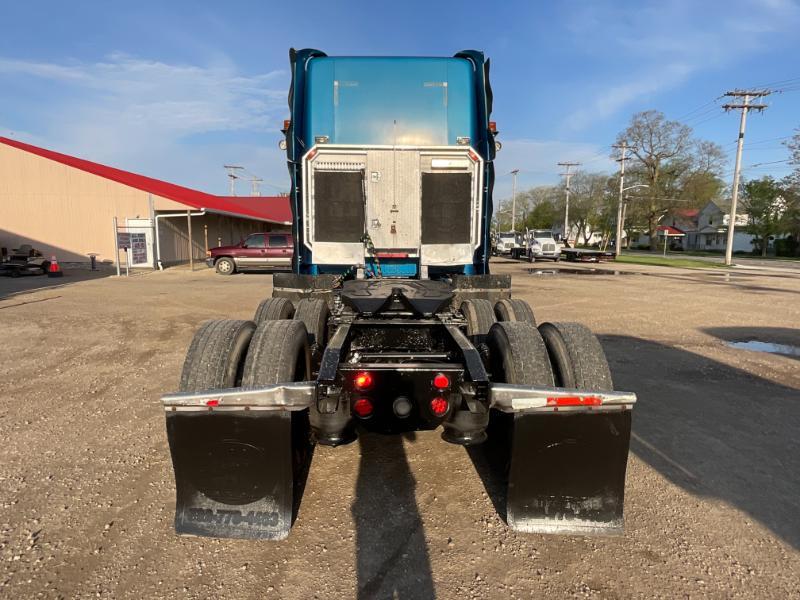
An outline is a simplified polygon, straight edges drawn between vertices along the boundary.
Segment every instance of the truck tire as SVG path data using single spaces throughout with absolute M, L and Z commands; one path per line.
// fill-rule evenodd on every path
M 239 385 L 246 352 L 256 326 L 252 321 L 236 320 L 214 320 L 204 323 L 196 333 L 188 349 L 181 376 L 179 387 L 180 391 L 201 391 L 205 390 L 231 388 Z
M 260 303 L 256 311 L 253 319 L 256 324 L 260 324 L 264 321 L 271 320 L 289 320 L 293 318 L 295 311 L 294 307 L 290 300 L 286 298 L 267 298 Z
M 554 386 L 554 377 L 546 346 L 538 330 L 527 322 L 498 322 L 491 327 L 487 341 L 489 348 L 492 380 L 496 382 L 525 385 Z
M 270 485 L 262 487 L 264 495 L 264 505 L 277 516 L 278 522 L 265 538 L 282 539 L 288 536 L 292 524 L 298 512 L 314 450 L 309 422 L 309 410 L 295 411 L 275 411 L 260 418 L 262 435 L 268 435 L 269 441 L 264 447 L 270 466 L 260 465 L 270 473 L 266 479 Z M 242 374 L 242 388 L 253 388 L 275 384 L 310 380 L 310 357 L 307 332 L 304 324 L 298 320 L 265 320 L 258 324 L 249 347 Z
M 534 313 L 531 307 L 526 301 L 519 299 L 503 299 L 494 304 L 494 312 L 498 322 L 525 322 L 536 328 L 536 323 Z
M 266 320 L 259 323 L 252 337 L 242 372 L 242 387 L 256 387 L 273 384 L 308 380 L 310 376 L 310 357 L 307 332 L 303 322 L 295 320 Z
M 302 322 L 306 328 L 308 336 L 308 343 L 311 351 L 312 359 L 316 365 L 327 343 L 329 309 L 327 304 L 324 300 L 304 298 L 298 302 L 294 316 L 294 320 Z
M 483 340 L 496 320 L 492 304 L 489 300 L 481 299 L 468 299 L 461 303 L 460 309 L 467 321 L 467 335 L 471 337 L 481 336 Z
M 603 350 L 597 337 L 586 327 L 578 323 L 543 323 L 538 327 L 546 347 L 554 373 L 556 385 L 560 387 L 588 389 L 607 391 L 614 390 L 610 370 Z
M 215 266 L 217 273 L 223 275 L 231 275 L 236 272 L 236 267 L 234 262 L 231 258 L 227 257 L 222 257 L 216 261 Z
M 488 369 L 493 382 L 526 385 L 553 386 L 554 379 L 546 348 L 540 334 L 536 328 L 526 322 L 500 322 L 491 327 L 488 337 L 488 345 L 490 356 Z M 491 468 L 505 485 L 511 475 L 514 439 L 525 438 L 525 433 L 518 431 L 517 423 L 524 425 L 529 416 L 508 414 L 492 408 L 490 412 L 487 430 L 488 439 L 482 446 L 484 456 Z M 523 456 L 523 462 L 530 460 L 530 456 Z

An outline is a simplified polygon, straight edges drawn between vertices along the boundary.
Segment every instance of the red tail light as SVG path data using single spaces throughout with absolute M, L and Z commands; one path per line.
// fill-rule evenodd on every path
M 356 374 L 353 383 L 355 388 L 361 391 L 366 390 L 372 387 L 373 383 L 373 378 L 370 372 L 360 372 Z
M 442 390 L 448 389 L 450 386 L 450 380 L 446 374 L 442 373 L 438 373 L 433 380 L 433 384 L 435 388 Z
M 211 400 L 207 400 L 206 404 L 210 407 L 215 407 L 219 405 L 219 400 L 217 399 L 209 399 Z
M 356 415 L 363 418 L 371 415 L 373 411 L 373 407 L 372 403 L 369 399 L 365 398 L 358 398 L 354 403 L 352 408 Z
M 430 403 L 431 410 L 435 416 L 440 417 L 444 415 L 448 411 L 449 407 L 447 400 L 441 397 L 435 397 Z
M 594 396 L 567 396 L 563 397 L 551 397 L 547 398 L 547 406 L 598 406 L 602 404 L 602 399 Z

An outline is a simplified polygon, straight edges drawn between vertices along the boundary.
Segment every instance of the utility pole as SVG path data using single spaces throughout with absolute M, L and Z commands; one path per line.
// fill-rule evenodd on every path
M 624 200 L 623 196 L 624 186 L 625 162 L 627 158 L 627 142 L 623 140 L 622 144 L 611 146 L 620 149 L 620 158 L 616 160 L 620 163 L 620 172 L 619 195 L 616 225 L 615 250 L 616 256 L 620 256 L 622 247 L 623 219 L 623 204 Z
M 230 196 L 236 196 L 235 181 L 240 177 L 236 172 L 245 169 L 241 166 L 231 165 L 224 165 L 224 168 L 227 170 L 230 183 Z
M 513 176 L 512 189 L 512 212 L 511 227 L 511 231 L 516 231 L 515 226 L 516 202 L 516 198 L 517 176 L 520 169 L 514 169 L 509 173 Z
M 569 221 L 569 210 L 570 188 L 570 178 L 575 174 L 570 172 L 571 167 L 576 167 L 581 165 L 577 162 L 558 162 L 558 166 L 565 167 L 566 171 L 560 175 L 565 176 L 565 212 L 564 233 L 564 237 L 567 247 L 569 244 L 569 234 L 570 230 Z
M 725 264 L 729 267 L 732 263 L 732 256 L 740 176 L 743 145 L 747 114 L 751 110 L 763 111 L 769 105 L 763 104 L 752 104 L 750 100 L 767 96 L 772 92 L 768 90 L 733 90 L 725 93 L 725 96 L 737 99 L 744 98 L 741 102 L 724 104 L 722 108 L 726 111 L 740 109 L 741 113 L 739 133 L 737 141 L 737 150 L 732 188 L 732 193 L 725 258 Z

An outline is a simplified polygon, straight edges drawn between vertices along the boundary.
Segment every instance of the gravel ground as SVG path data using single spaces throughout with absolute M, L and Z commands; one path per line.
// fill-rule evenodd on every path
M 503 523 L 464 449 L 441 442 L 437 431 L 404 438 L 365 436 L 350 446 L 316 451 L 299 516 L 288 540 L 279 543 L 180 538 L 173 533 L 174 489 L 159 394 L 176 389 L 184 353 L 199 322 L 213 317 L 249 318 L 260 299 L 270 294 L 270 277 L 262 275 L 217 276 L 210 271 L 171 270 L 124 279 L 68 271 L 64 279 L 0 279 L 0 598 L 344 598 L 717 597 L 800 597 L 800 359 L 726 347 L 725 341 L 759 340 L 800 346 L 800 277 L 779 273 L 725 273 L 636 266 L 600 266 L 621 274 L 554 274 L 548 271 L 567 265 L 527 264 L 498 260 L 494 272 L 514 274 L 515 295 L 532 303 L 540 320 L 581 320 L 602 337 L 617 387 L 639 393 L 627 482 L 625 536 L 614 538 L 556 537 L 514 533 Z

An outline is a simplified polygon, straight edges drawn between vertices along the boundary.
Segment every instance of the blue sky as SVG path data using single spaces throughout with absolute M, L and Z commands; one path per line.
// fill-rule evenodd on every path
M 785 92 L 769 96 L 770 109 L 748 121 L 744 166 L 787 159 L 781 140 L 800 125 L 800 2 L 794 0 L 662 1 L 463 2 L 407 0 L 403 2 L 187 2 L 38 2 L 0 2 L 0 134 L 96 161 L 215 193 L 226 193 L 227 181 L 222 164 L 241 164 L 275 187 L 263 186 L 263 194 L 287 187 L 285 160 L 277 147 L 280 123 L 287 116 L 288 48 L 316 47 L 332 55 L 450 55 L 464 48 L 483 49 L 491 59 L 495 113 L 504 146 L 497 159 L 499 199 L 510 195 L 509 169 L 520 168 L 520 188 L 558 181 L 558 161 L 578 160 L 591 170 L 614 170 L 608 149 L 634 112 L 654 108 L 692 124 L 697 136 L 721 143 L 733 158 L 739 115 L 725 113 L 714 100 L 727 90 L 793 79 Z M 790 167 L 782 163 L 748 168 L 745 176 L 784 175 Z

